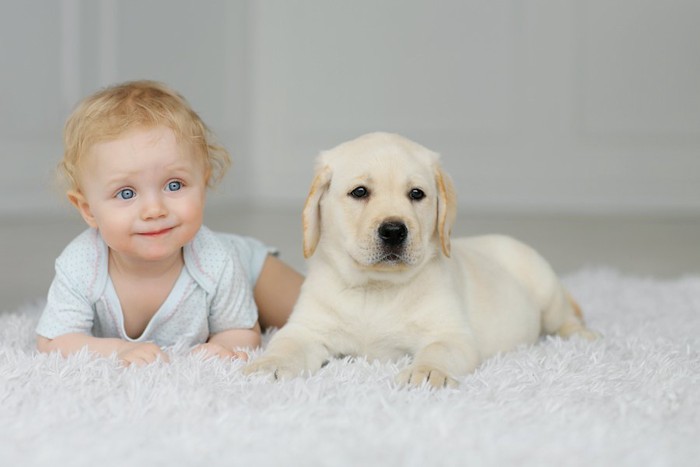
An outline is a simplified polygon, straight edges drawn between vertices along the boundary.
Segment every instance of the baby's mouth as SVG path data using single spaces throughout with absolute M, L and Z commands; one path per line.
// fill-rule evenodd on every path
M 146 232 L 140 233 L 139 235 L 150 237 L 155 237 L 166 234 L 167 233 L 171 231 L 174 227 L 170 227 L 162 229 L 148 232 Z

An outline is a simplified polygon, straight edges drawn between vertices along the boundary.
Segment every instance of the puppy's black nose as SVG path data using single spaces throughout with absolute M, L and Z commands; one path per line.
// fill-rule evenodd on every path
M 390 246 L 396 246 L 402 244 L 406 238 L 408 233 L 408 230 L 405 224 L 401 222 L 389 221 L 381 224 L 378 229 L 378 234 L 383 243 Z

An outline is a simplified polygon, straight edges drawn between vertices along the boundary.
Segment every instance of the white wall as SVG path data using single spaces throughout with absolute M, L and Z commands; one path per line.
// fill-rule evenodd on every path
M 700 215 L 700 2 L 689 0 L 534 0 L 530 1 L 284 0 L 233 1 L 143 0 L 0 0 L 0 153 L 6 170 L 0 171 L 0 215 L 66 210 L 60 195 L 50 188 L 51 173 L 60 156 L 60 133 L 64 119 L 79 98 L 104 85 L 128 79 L 147 78 L 164 80 L 184 93 L 235 156 L 234 170 L 213 196 L 213 202 L 257 200 L 267 203 L 300 206 L 307 190 L 316 153 L 362 133 L 380 129 L 402 133 L 439 152 L 457 184 L 461 206 L 508 211 L 627 212 L 682 212 Z

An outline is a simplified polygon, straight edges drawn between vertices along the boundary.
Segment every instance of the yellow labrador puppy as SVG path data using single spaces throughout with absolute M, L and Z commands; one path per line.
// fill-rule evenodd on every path
M 353 355 L 382 360 L 394 359 L 410 353 L 413 363 L 398 375 L 398 382 L 419 385 L 426 381 L 433 386 L 456 385 L 456 379 L 474 370 L 486 357 L 537 341 L 541 334 L 578 335 L 591 339 L 596 335 L 585 328 L 580 312 L 549 265 L 537 252 L 516 240 L 498 235 L 449 240 L 456 209 L 452 183 L 440 166 L 437 154 L 410 140 L 394 134 L 372 133 L 342 144 L 319 156 L 314 180 L 303 211 L 304 254 L 308 261 L 308 275 L 288 324 L 273 336 L 264 353 L 248 365 L 246 372 L 266 371 L 281 379 L 316 371 L 333 356 Z

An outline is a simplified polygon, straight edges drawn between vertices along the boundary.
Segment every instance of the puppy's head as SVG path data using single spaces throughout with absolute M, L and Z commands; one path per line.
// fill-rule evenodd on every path
M 415 269 L 437 254 L 450 255 L 450 230 L 456 214 L 455 197 L 451 181 L 441 168 L 438 155 L 420 145 L 400 136 L 386 133 L 372 133 L 342 144 L 321 154 L 317 161 L 316 172 L 303 212 L 304 254 L 308 259 L 319 248 L 336 264 L 374 274 L 398 273 Z

